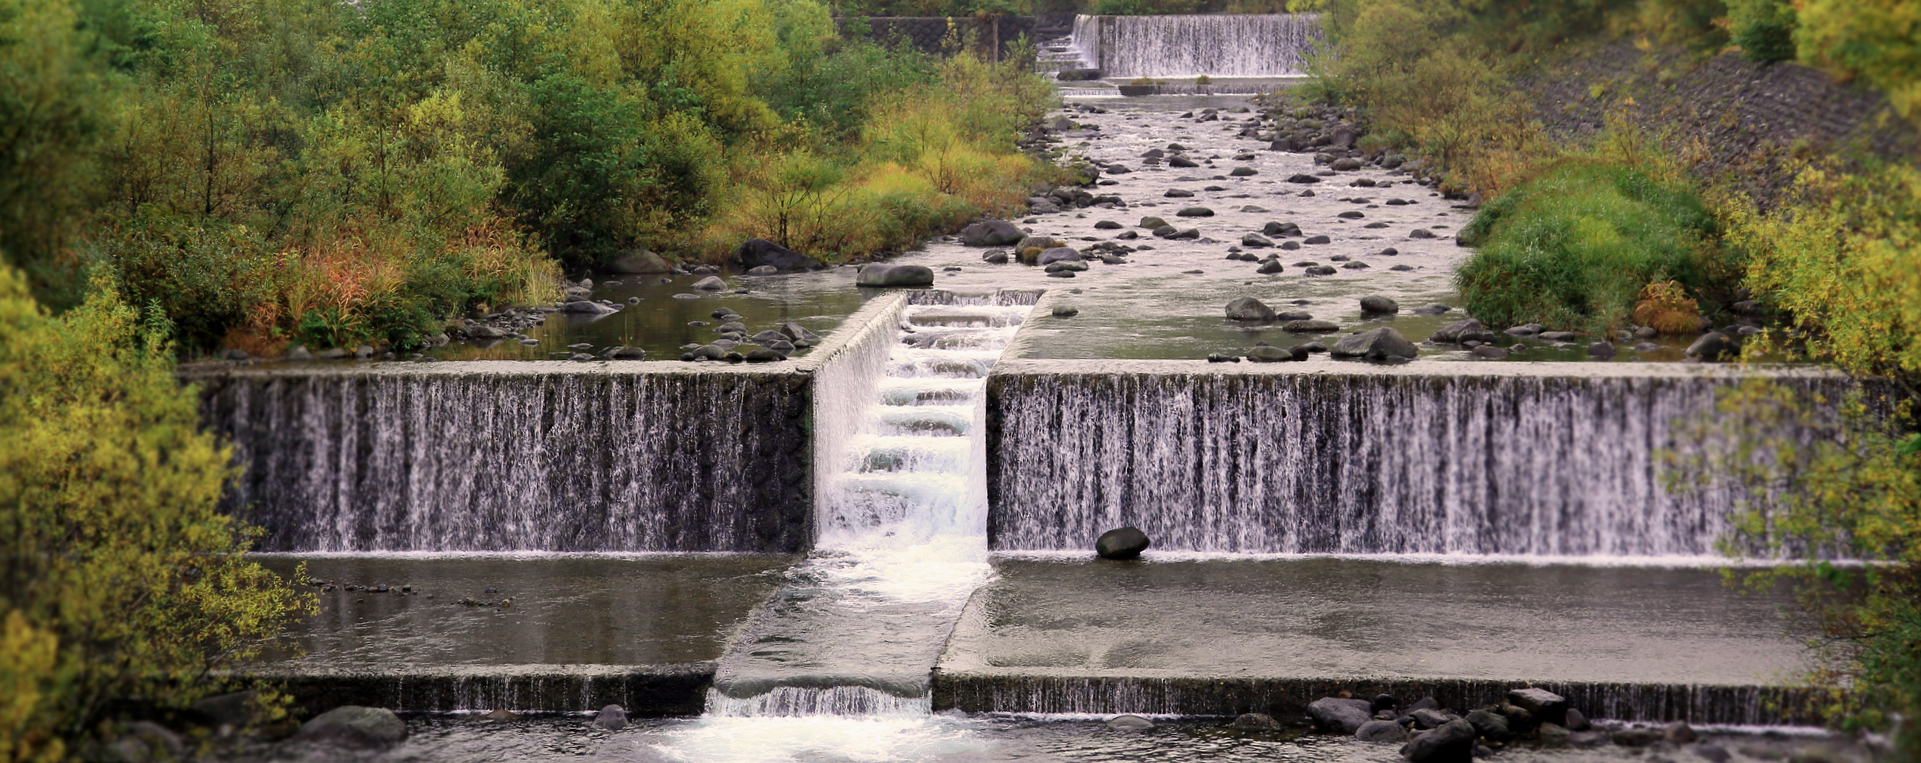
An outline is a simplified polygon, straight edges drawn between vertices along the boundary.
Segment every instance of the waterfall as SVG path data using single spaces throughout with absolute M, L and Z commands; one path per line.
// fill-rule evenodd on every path
M 1692 376 L 1402 375 L 1355 373 L 1238 374 L 1185 371 L 1052 372 L 1072 365 L 1022 361 L 1021 370 L 997 373 L 990 383 L 991 548 L 1008 551 L 1080 550 L 1106 529 L 1133 524 L 1152 536 L 1155 549 L 1211 552 L 1583 556 L 1695 556 L 1711 554 L 1740 498 L 1726 489 L 1675 494 L 1665 488 L 1659 453 L 1675 446 L 1671 426 L 1712 411 L 1719 383 Z
M 266 529 L 260 548 L 271 551 L 703 551 L 794 552 L 806 548 L 810 457 L 806 444 L 807 376 L 737 366 L 643 363 L 597 369 L 579 364 L 477 362 L 280 371 L 239 371 L 188 376 L 203 387 L 203 419 L 232 443 L 244 472 L 225 497 L 231 512 Z
M 1286 76 L 1302 74 L 1304 60 L 1323 35 L 1317 14 L 1214 15 L 1077 16 L 1073 31 L 1074 44 L 1088 67 L 1101 70 L 1106 78 L 1221 76 Z
M 930 673 L 949 631 L 971 592 L 989 575 L 983 529 L 986 515 L 982 405 L 985 377 L 1032 307 L 1035 293 L 1011 292 L 973 297 L 926 291 L 915 294 L 863 342 L 871 349 L 850 348 L 836 379 L 823 379 L 815 406 L 824 434 L 817 442 L 816 547 L 807 560 L 788 571 L 787 583 L 753 617 L 720 663 L 707 705 L 708 716 L 746 718 L 809 716 L 924 716 L 931 712 Z

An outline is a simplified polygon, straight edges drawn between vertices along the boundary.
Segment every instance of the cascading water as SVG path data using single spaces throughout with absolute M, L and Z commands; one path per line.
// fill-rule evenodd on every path
M 719 666 L 707 708 L 710 719 L 770 719 L 809 716 L 913 717 L 931 714 L 930 674 L 949 631 L 969 596 L 989 576 L 984 531 L 986 504 L 981 428 L 985 377 L 1024 319 L 1035 295 L 1019 293 L 970 298 L 929 292 L 901 310 L 891 353 L 852 349 L 836 379 L 822 379 L 816 411 L 826 450 L 839 452 L 817 478 L 817 550 L 790 572 L 786 584 L 754 617 Z M 786 727 L 772 721 L 741 732 L 777 734 Z
M 1101 70 L 1106 78 L 1210 76 L 1288 76 L 1301 74 L 1305 58 L 1322 36 L 1319 18 L 1316 14 L 1280 14 L 1246 15 L 1214 14 L 1210 15 L 1078 16 L 1073 29 L 1074 44 L 1086 66 Z

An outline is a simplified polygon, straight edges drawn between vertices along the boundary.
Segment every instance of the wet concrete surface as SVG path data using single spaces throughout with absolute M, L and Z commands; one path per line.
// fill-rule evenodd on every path
M 1120 697 L 1127 682 L 1198 679 L 1300 682 L 1332 692 L 1337 684 L 1371 685 L 1474 682 L 1549 685 L 1776 687 L 1791 684 L 1803 666 L 1803 651 L 1780 614 L 1784 597 L 1742 594 L 1725 586 L 1714 568 L 1485 563 L 1427 563 L 1345 558 L 1313 558 L 1115 562 L 1053 558 L 1003 558 L 995 561 L 996 579 L 976 593 L 946 647 L 936 683 L 959 679 L 1000 684 L 1009 691 L 1031 682 L 1030 691 L 1109 691 Z M 1106 682 L 1105 687 L 1062 689 L 1061 677 Z M 1038 696 L 1031 711 L 1061 711 L 1063 706 Z M 1085 711 L 1101 713 L 1099 697 L 1081 697 Z M 965 696 L 946 703 L 975 711 Z
M 778 585 L 781 571 L 794 560 L 787 555 L 273 555 L 256 557 L 267 568 L 289 577 L 303 564 L 305 577 L 331 582 L 331 591 L 318 586 L 319 613 L 296 624 L 289 634 L 298 654 L 276 654 L 259 668 L 278 674 L 394 669 L 453 669 L 484 673 L 489 666 L 556 665 L 681 665 L 714 661 L 725 651 L 735 629 Z M 389 587 L 384 593 L 347 588 L 351 586 Z

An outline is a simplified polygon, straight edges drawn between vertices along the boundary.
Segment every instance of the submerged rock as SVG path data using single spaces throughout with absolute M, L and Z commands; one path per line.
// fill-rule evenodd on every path
M 919 265 L 900 265 L 870 264 L 861 268 L 856 280 L 857 285 L 872 287 L 906 287 L 931 286 L 934 282 L 934 274 L 930 267 Z
M 611 731 L 618 731 L 628 726 L 628 717 L 623 707 L 617 704 L 611 704 L 602 708 L 598 713 L 594 721 L 594 726 Z
M 1106 722 L 1106 726 L 1111 729 L 1125 731 L 1142 731 L 1154 728 L 1154 724 L 1149 720 L 1139 716 L 1130 714 L 1118 716 Z
M 1231 728 L 1242 730 L 1265 730 L 1281 728 L 1281 724 L 1270 715 L 1259 713 L 1247 713 L 1239 716 L 1229 724 Z
M 407 738 L 406 724 L 390 710 L 357 706 L 342 706 L 328 711 L 304 723 L 299 732 L 300 738 L 310 741 L 364 749 L 383 749 L 397 745 Z
M 1137 558 L 1151 545 L 1151 541 L 1147 535 L 1139 529 L 1130 526 L 1110 530 L 1102 534 L 1096 541 L 1096 553 L 1102 558 L 1114 560 L 1129 560 Z

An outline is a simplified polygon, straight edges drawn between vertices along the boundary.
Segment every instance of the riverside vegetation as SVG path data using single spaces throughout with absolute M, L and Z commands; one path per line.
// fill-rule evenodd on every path
M 1334 48 L 1314 61 L 1316 77 L 1295 97 L 1357 109 L 1370 126 L 1360 148 L 1408 150 L 1456 196 L 1489 199 L 1461 238 L 1481 247 L 1456 276 L 1470 312 L 1499 327 L 1534 322 L 1612 337 L 1625 329 L 1692 334 L 1731 316 L 1768 327 L 1743 344 L 1748 357 L 1815 359 L 1866 380 L 1860 395 L 1840 403 L 1844 416 L 1828 421 L 1782 385 L 1756 381 L 1725 397 L 1726 422 L 1685 422 L 1702 454 L 1677 461 L 1683 490 L 1722 480 L 1771 488 L 1745 513 L 1727 547 L 1735 555 L 1816 549 L 1872 563 L 1859 569 L 1816 562 L 1752 576 L 1758 586 L 1791 577 L 1825 635 L 1815 646 L 1825 660 L 1813 680 L 1834 688 L 1827 712 L 1848 728 L 1900 731 L 1896 742 L 1907 755 L 1921 754 L 1921 494 L 1921 438 L 1913 415 L 1921 374 L 1921 171 L 1910 160 L 1885 160 L 1832 147 L 1826 156 L 1806 150 L 1766 199 L 1700 168 L 1701 146 L 1615 119 L 1592 145 L 1560 146 L 1538 125 L 1516 80 L 1558 52 L 1631 36 L 1641 49 L 1686 49 L 1698 58 L 1737 53 L 1756 63 L 1798 62 L 1882 92 L 1893 115 L 1883 128 L 1912 131 L 1921 118 L 1921 4 L 1907 0 L 1551 0 L 1330 0 L 1324 4 Z M 1807 441 L 1784 436 L 1792 424 L 1823 433 Z
M 269 355 L 297 341 L 315 349 L 370 343 L 408 348 L 469 309 L 552 300 L 559 267 L 585 268 L 643 246 L 685 259 L 723 260 L 747 237 L 766 237 L 831 262 L 906 245 L 972 217 L 1014 208 L 1045 170 L 1016 151 L 1017 136 L 1051 106 L 1051 92 L 1021 56 L 991 63 L 963 54 L 945 60 L 836 36 L 825 7 L 810 0 L 388 0 L 231 0 L 180 4 L 163 0 L 3 0 L 0 14 L 0 251 L 29 274 L 35 294 L 57 311 L 82 301 L 90 272 L 106 272 L 128 303 L 166 317 L 186 354 L 231 347 Z
M 561 266 L 583 268 L 641 246 L 688 258 L 724 259 L 746 237 L 767 237 L 831 261 L 905 245 L 976 216 L 1019 207 L 1030 185 L 1053 171 L 1017 152 L 1016 139 L 1052 105 L 1052 93 L 1021 57 L 993 63 L 962 54 L 944 60 L 835 36 L 825 8 L 809 0 L 210 0 L 0 0 L 0 523 L 0 761 L 59 760 L 110 744 L 170 744 L 171 736 L 123 722 L 181 712 L 197 699 L 234 688 L 220 670 L 246 660 L 313 602 L 243 556 L 258 533 L 217 510 L 232 452 L 200 427 L 196 391 L 175 381 L 175 359 L 229 346 L 266 354 L 287 346 L 416 345 L 456 315 L 486 306 L 552 299 Z M 275 722 L 284 707 L 267 691 L 244 700 L 254 721 Z

